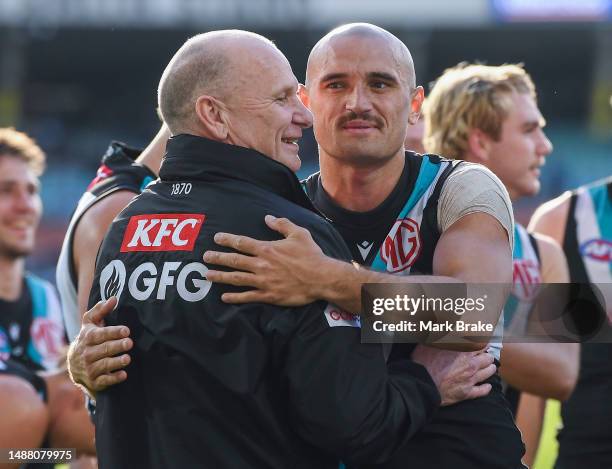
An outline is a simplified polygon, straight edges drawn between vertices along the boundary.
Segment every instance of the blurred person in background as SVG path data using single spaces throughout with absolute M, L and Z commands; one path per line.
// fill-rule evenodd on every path
M 34 249 L 36 232 L 42 211 L 42 204 L 39 193 L 39 178 L 45 168 L 45 155 L 35 142 L 25 134 L 10 128 L 1 128 L 0 133 L 0 415 L 0 448 L 33 448 L 43 446 L 76 448 L 79 454 L 94 454 L 93 427 L 86 413 L 82 394 L 69 380 L 66 371 L 59 367 L 65 352 L 65 335 L 58 298 L 51 284 L 25 271 L 25 259 Z
M 612 175 L 604 179 L 565 193 L 539 207 L 532 217 L 529 228 L 534 231 L 551 237 L 562 246 L 568 260 L 570 279 L 573 284 L 599 284 L 602 297 L 588 291 L 591 302 L 602 299 L 609 316 L 612 303 L 611 287 L 612 283 Z M 612 391 L 612 343 L 587 343 L 580 344 L 580 370 L 577 385 L 571 397 L 561 405 L 562 426 L 558 434 L 559 448 L 555 469 L 580 469 L 585 468 L 602 469 L 612 467 L 612 402 L 610 398 Z M 597 318 L 591 318 L 592 323 L 586 323 L 575 317 L 580 332 L 590 332 L 601 326 L 606 330 L 608 339 L 612 336 L 609 319 L 599 326 Z M 543 415 L 542 411 L 531 415 L 534 425 L 541 425 Z
M 462 63 L 445 71 L 436 81 L 426 101 L 424 146 L 429 151 L 484 165 L 493 171 L 505 185 L 512 200 L 536 195 L 540 189 L 540 170 L 553 147 L 544 132 L 545 121 L 538 108 L 535 87 L 531 78 L 520 65 L 491 66 Z M 519 399 L 524 400 L 525 410 L 533 404 L 534 398 L 520 391 L 544 397 L 565 400 L 569 398 L 578 376 L 578 345 L 569 343 L 527 343 L 505 342 L 503 347 L 500 373 L 507 385 L 505 393 L 515 414 L 519 405 Z M 522 335 L 526 330 L 535 301 L 529 294 L 541 283 L 567 283 L 569 279 L 565 257 L 559 245 L 550 237 L 529 232 L 516 222 L 513 258 L 513 291 L 504 311 L 505 329 L 512 330 L 512 335 Z M 535 456 L 541 430 L 525 424 L 526 411 L 518 413 L 517 421 L 527 447 L 525 462 L 531 464 Z

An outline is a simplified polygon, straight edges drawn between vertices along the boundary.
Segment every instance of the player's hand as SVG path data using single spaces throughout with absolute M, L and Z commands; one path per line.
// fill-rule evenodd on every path
M 84 314 L 81 328 L 79 334 L 70 346 L 68 354 L 68 367 L 71 378 L 74 383 L 82 386 L 93 396 L 96 392 L 123 381 L 127 378 L 127 372 L 122 369 L 130 363 L 130 357 L 126 352 L 132 348 L 133 343 L 129 336 L 130 330 L 125 326 L 112 326 L 104 327 L 104 318 L 113 310 L 117 303 L 116 297 L 112 297 L 105 301 L 99 302 L 91 309 Z
M 312 302 L 320 298 L 321 287 L 318 283 L 324 281 L 321 269 L 326 257 L 320 248 L 314 241 L 309 231 L 283 218 L 277 218 L 269 215 L 264 218 L 267 226 L 283 235 L 285 239 L 274 241 L 260 241 L 249 237 L 217 232 L 214 239 L 217 244 L 238 251 L 230 253 L 208 251 L 204 253 L 203 260 L 208 264 L 216 264 L 233 270 L 229 272 L 210 270 L 206 273 L 208 281 L 255 288 L 246 292 L 222 294 L 222 301 L 230 303 L 260 302 L 285 306 L 301 306 Z
M 437 386 L 442 399 L 441 406 L 454 404 L 461 401 L 486 396 L 491 390 L 491 384 L 483 382 L 497 372 L 493 357 L 484 351 L 470 352 L 458 352 L 438 349 L 422 345 L 418 345 L 413 352 L 412 359 L 426 368 Z

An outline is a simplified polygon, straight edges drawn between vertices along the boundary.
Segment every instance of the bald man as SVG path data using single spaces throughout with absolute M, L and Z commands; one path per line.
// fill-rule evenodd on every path
M 127 381 L 99 393 L 96 432 L 100 468 L 170 468 L 199 467 L 202 461 L 225 468 L 262 467 L 337 467 L 338 458 L 355 465 L 386 462 L 426 421 L 441 402 L 436 382 L 448 403 L 446 370 L 455 362 L 439 354 L 438 367 L 441 371 L 430 376 L 424 368 L 405 357 L 386 365 L 381 346 L 360 344 L 359 319 L 349 314 L 338 320 L 338 308 L 322 300 L 295 309 L 254 304 L 239 306 L 222 304 L 221 294 L 237 290 L 208 282 L 200 253 L 213 246 L 213 234 L 222 230 L 270 240 L 278 237 L 263 225 L 263 215 L 290 216 L 307 229 L 326 254 L 347 261 L 351 255 L 338 234 L 317 214 L 292 171 L 300 167 L 297 142 L 312 118 L 297 96 L 298 84 L 286 59 L 270 41 L 256 34 L 238 31 L 218 31 L 197 36 L 189 40 L 171 60 L 161 79 L 158 94 L 160 111 L 171 133 L 158 181 L 150 185 L 113 222 L 98 255 L 90 300 L 93 313 L 107 313 L 110 327 L 129 326 L 134 343 Z

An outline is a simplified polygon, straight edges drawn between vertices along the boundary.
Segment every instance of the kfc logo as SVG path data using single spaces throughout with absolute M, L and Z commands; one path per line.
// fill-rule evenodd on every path
M 532 301 L 535 297 L 541 283 L 541 277 L 539 267 L 533 260 L 527 259 L 515 259 L 513 262 L 513 285 L 512 294 L 519 299 L 523 301 Z
M 612 241 L 607 240 L 603 239 L 592 239 L 587 241 L 581 245 L 580 250 L 582 256 L 587 257 L 593 260 L 607 263 L 612 261 Z
M 421 251 L 421 241 L 418 223 L 410 218 L 404 218 L 396 221 L 389 234 L 381 246 L 380 253 L 382 260 L 386 263 L 388 272 L 393 273 L 397 273 L 405 270 L 413 265 Z
M 144 251 L 192 251 L 202 225 L 205 220 L 205 215 L 201 214 L 145 214 L 131 217 L 126 230 L 121 247 L 121 252 Z
M 361 328 L 360 316 L 344 311 L 336 306 L 329 303 L 324 312 L 324 314 L 330 327 L 338 327 L 342 326 L 349 327 L 354 327 Z
M 61 326 L 48 318 L 39 317 L 39 318 L 34 319 L 30 330 L 32 339 L 34 346 L 41 356 L 48 359 L 53 359 L 59 356 L 65 344 L 64 341 L 63 330 Z

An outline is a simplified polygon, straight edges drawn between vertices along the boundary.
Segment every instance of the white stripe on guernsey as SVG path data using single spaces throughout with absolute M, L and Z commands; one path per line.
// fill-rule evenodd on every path
M 594 239 L 601 239 L 602 237 L 597 218 L 594 205 L 589 191 L 585 188 L 580 188 L 577 194 L 575 216 L 577 227 L 577 235 L 579 251 L 585 242 Z M 591 282 L 598 283 L 612 282 L 612 277 L 610 270 L 609 263 L 595 260 L 585 256 L 580 252 L 586 271 Z
M 404 218 L 409 218 L 415 221 L 418 225 L 420 230 L 424 210 L 436 186 L 441 175 L 450 163 L 441 163 L 438 172 L 427 190 L 410 211 Z M 388 237 L 394 238 L 398 228 L 399 228 L 399 224 L 395 224 L 387 236 Z M 412 267 L 411 266 L 401 272 L 396 273 L 396 275 L 409 275 Z

